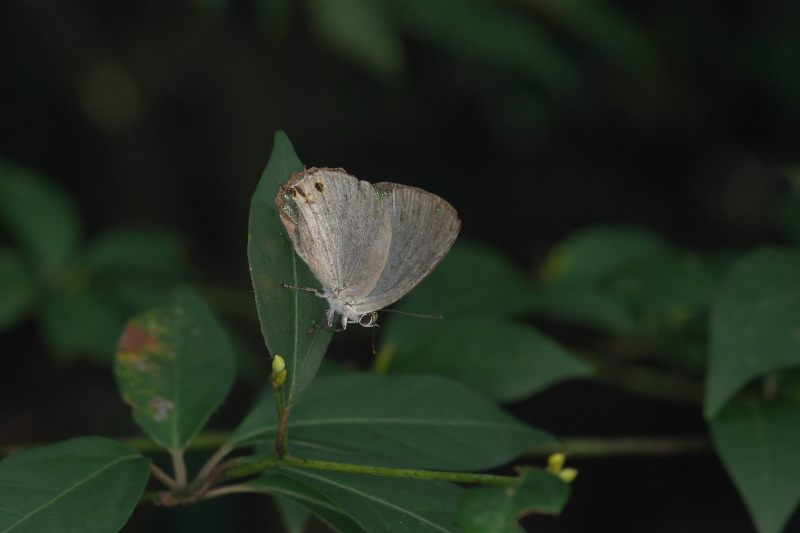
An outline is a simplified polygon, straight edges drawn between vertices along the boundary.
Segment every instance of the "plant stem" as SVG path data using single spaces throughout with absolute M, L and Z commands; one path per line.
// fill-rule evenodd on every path
M 642 365 L 622 364 L 594 354 L 585 352 L 581 354 L 596 368 L 594 377 L 600 381 L 639 395 L 684 403 L 702 404 L 704 396 L 703 384 L 699 380 L 677 373 L 669 373 L 648 368 Z
M 208 459 L 197 475 L 193 483 L 191 488 L 196 488 L 205 480 L 209 477 L 215 468 L 232 450 L 229 446 L 222 446 Z
M 528 450 L 523 456 L 528 458 L 548 456 L 554 453 L 563 452 L 570 458 L 598 458 L 635 455 L 644 456 L 665 456 L 680 455 L 710 452 L 712 447 L 708 438 L 704 436 L 690 436 L 669 438 L 661 437 L 652 438 L 644 437 L 612 438 L 608 439 L 588 438 L 574 438 L 564 439 L 560 442 L 551 443 Z
M 458 472 L 423 470 L 389 468 L 303 459 L 294 457 L 271 457 L 266 459 L 245 463 L 237 467 L 235 461 L 232 467 L 222 476 L 221 481 L 250 476 L 271 469 L 279 467 L 295 467 L 362 474 L 389 477 L 436 480 L 464 483 L 471 483 L 493 485 L 505 485 L 513 483 L 517 478 L 512 476 L 504 476 Z
M 290 413 L 290 408 L 285 408 L 282 398 L 282 386 L 274 387 L 279 420 L 279 425 L 276 437 L 276 454 L 281 458 L 289 454 L 289 440 L 288 425 Z
M 178 491 L 182 491 L 186 490 L 188 483 L 188 476 L 186 466 L 183 455 L 183 451 L 179 451 L 172 455 L 173 465 L 175 476 L 175 486 Z
M 167 474 L 152 462 L 150 466 L 152 475 L 161 482 L 167 487 L 171 490 L 176 490 L 176 482 Z

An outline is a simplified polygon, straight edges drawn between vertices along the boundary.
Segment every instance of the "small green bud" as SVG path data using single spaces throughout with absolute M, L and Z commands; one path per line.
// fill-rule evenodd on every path
M 549 456 L 548 461 L 548 465 L 545 469 L 550 473 L 558 475 L 562 471 L 565 461 L 565 453 L 556 453 Z
M 272 371 L 276 374 L 280 373 L 281 371 L 285 369 L 285 361 L 280 355 L 276 355 L 272 362 Z
M 578 474 L 577 469 L 573 468 L 565 468 L 558 473 L 558 477 L 564 481 L 568 483 L 572 482 Z
M 273 387 L 277 389 L 283 385 L 286 379 L 288 373 L 285 368 L 277 373 L 272 373 L 272 381 Z

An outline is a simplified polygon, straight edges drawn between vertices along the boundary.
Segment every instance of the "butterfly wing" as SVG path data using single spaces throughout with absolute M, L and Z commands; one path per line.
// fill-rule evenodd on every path
M 345 302 L 358 300 L 373 291 L 388 257 L 391 234 L 391 216 L 380 204 L 380 199 L 371 184 L 359 180 L 339 169 L 321 169 L 313 168 L 297 174 L 281 189 L 276 200 L 283 221 L 295 245 L 296 251 L 308 265 L 325 290 Z
M 448 252 L 458 234 L 461 223 L 454 208 L 438 196 L 417 188 L 389 183 L 379 183 L 374 186 L 391 218 L 391 241 L 387 259 L 380 276 L 373 290 L 353 307 L 354 313 L 363 314 L 383 308 L 393 303 L 416 287 L 436 266 Z

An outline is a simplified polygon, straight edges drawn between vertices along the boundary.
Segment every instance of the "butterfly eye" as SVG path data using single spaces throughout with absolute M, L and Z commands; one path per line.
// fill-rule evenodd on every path
M 372 313 L 367 313 L 360 316 L 358 320 L 359 325 L 366 327 L 374 327 L 377 319 L 377 312 L 370 312 Z

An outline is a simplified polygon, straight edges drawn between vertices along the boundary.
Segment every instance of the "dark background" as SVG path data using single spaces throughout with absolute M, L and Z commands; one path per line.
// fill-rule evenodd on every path
M 648 2 L 552 1 L 384 1 L 105 1 L 9 0 L 0 7 L 0 156 L 53 178 L 78 201 L 89 237 L 110 226 L 142 225 L 175 230 L 185 239 L 196 281 L 244 293 L 250 290 L 246 251 L 249 199 L 268 159 L 275 130 L 285 130 L 306 166 L 342 167 L 362 180 L 407 183 L 441 195 L 457 208 L 463 223 L 462 236 L 494 245 L 532 275 L 548 248 L 577 228 L 596 223 L 633 224 L 655 230 L 679 246 L 702 252 L 783 241 L 780 207 L 789 194 L 800 133 L 800 4 L 791 0 L 718 2 L 658 0 Z M 574 460 L 581 472 L 564 516 L 529 521 L 540 531 L 753 531 L 743 505 L 714 454 L 708 453 L 675 457 Z M 6 372 L 39 378 L 4 391 L 4 442 L 45 440 L 94 433 L 117 435 L 135 431 L 124 405 L 96 405 L 97 399 L 116 395 L 106 369 L 84 362 L 54 365 L 47 359 L 32 321 L 5 337 Z M 703 435 L 706 429 L 698 406 L 656 401 L 592 383 L 564 384 L 511 408 L 516 415 L 559 435 Z M 184 531 L 179 515 L 202 520 L 192 531 L 255 530 L 235 516 L 269 517 L 267 498 L 245 497 L 187 509 L 138 511 L 130 530 Z M 249 393 L 241 392 L 224 409 L 246 409 Z M 368 6 L 366 19 L 355 6 Z

